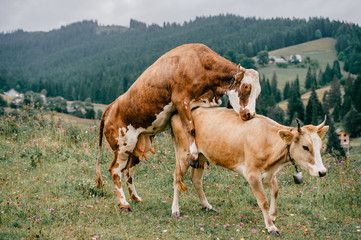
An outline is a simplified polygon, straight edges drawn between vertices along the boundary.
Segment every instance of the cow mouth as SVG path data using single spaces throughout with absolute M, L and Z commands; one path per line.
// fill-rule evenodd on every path
M 243 121 L 246 121 L 251 119 L 255 117 L 255 113 L 253 114 L 250 113 L 249 110 L 245 110 L 241 112 L 240 111 L 240 116 Z

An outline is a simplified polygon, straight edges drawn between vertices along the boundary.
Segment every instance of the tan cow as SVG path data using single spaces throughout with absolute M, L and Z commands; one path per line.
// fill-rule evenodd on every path
M 99 137 L 99 153 L 96 170 L 97 176 L 97 187 L 101 187 L 102 183 L 99 165 L 101 150 L 103 131 L 110 146 L 114 152 L 114 158 L 109 168 L 118 198 L 119 206 L 126 211 L 130 211 L 130 206 L 125 197 L 121 182 L 122 173 L 124 176 L 132 201 L 142 201 L 135 190 L 133 178 L 136 166 L 141 158 L 146 156 L 146 151 L 151 151 L 151 138 L 156 134 L 168 128 L 170 124 L 170 117 L 177 111 L 183 126 L 184 134 L 188 138 L 187 155 L 188 160 L 196 166 L 198 155 L 198 151 L 194 141 L 194 126 L 191 114 L 191 109 L 201 106 L 210 107 L 221 104 L 220 97 L 227 93 L 230 99 L 231 105 L 243 120 L 251 119 L 255 113 L 255 102 L 260 92 L 259 76 L 257 72 L 251 69 L 237 68 L 236 64 L 230 62 L 202 44 L 187 44 L 176 48 L 163 55 L 139 77 L 126 93 L 120 96 L 106 108 L 101 119 Z
M 263 213 L 266 227 L 271 234 L 278 236 L 279 232 L 274 223 L 277 214 L 276 201 L 278 190 L 276 175 L 284 166 L 291 164 L 291 158 L 302 168 L 309 171 L 310 175 L 318 177 L 326 176 L 326 170 L 322 162 L 320 151 L 322 144 L 321 138 L 328 131 L 328 126 L 325 126 L 325 121 L 318 126 L 308 125 L 301 128 L 294 128 L 281 125 L 266 117 L 259 115 L 248 121 L 241 121 L 232 110 L 221 108 L 208 109 L 204 108 L 198 108 L 192 112 L 196 133 L 195 138 L 199 153 L 199 159 L 203 164 L 207 161 L 242 174 L 250 184 L 252 190 Z M 187 138 L 184 134 L 179 116 L 175 114 L 170 121 L 175 138 L 174 144 L 176 151 L 176 169 L 174 175 L 174 198 L 172 208 L 172 215 L 176 216 L 180 214 L 178 202 L 178 190 L 188 190 L 183 181 L 188 167 L 184 148 L 187 144 Z M 202 180 L 204 168 L 192 169 L 190 177 L 202 205 L 210 210 L 215 210 L 208 202 L 203 191 Z M 271 187 L 271 202 L 270 207 L 262 184 Z

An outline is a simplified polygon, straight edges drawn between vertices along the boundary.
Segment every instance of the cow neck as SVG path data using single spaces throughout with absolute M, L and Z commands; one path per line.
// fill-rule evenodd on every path
M 298 169 L 298 168 L 294 160 L 291 156 L 290 151 L 290 146 L 291 145 L 287 144 L 287 153 L 288 157 L 292 164 L 295 168 L 297 174 L 299 172 Z

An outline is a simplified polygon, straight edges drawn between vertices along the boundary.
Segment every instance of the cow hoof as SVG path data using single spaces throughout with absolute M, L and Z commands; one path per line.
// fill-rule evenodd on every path
M 122 212 L 131 212 L 132 211 L 131 208 L 122 208 L 122 210 L 121 208 Z
M 132 211 L 129 205 L 127 206 L 122 206 L 119 204 L 117 205 L 121 212 L 131 212 Z M 115 205 L 114 207 L 116 207 Z
M 218 212 L 215 208 L 211 208 L 211 209 L 206 207 L 202 207 L 202 210 L 210 212 L 214 212 L 217 213 Z
M 176 218 L 180 217 L 180 213 L 179 212 L 175 212 L 171 214 L 171 217 Z
M 269 231 L 270 235 L 277 237 L 281 236 L 280 235 L 279 231 L 270 231 L 270 233 Z

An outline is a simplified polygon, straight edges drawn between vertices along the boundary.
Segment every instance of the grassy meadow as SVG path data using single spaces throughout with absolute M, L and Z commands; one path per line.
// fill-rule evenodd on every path
M 144 202 L 140 203 L 131 203 L 132 213 L 122 213 L 116 206 L 117 201 L 114 187 L 107 169 L 112 159 L 112 153 L 109 147 L 103 148 L 101 167 L 105 186 L 99 190 L 95 188 L 95 165 L 98 152 L 98 127 L 91 125 L 77 125 L 62 121 L 54 117 L 45 117 L 41 111 L 35 114 L 28 110 L 22 112 L 18 119 L 11 117 L 1 117 L 0 125 L 0 239 L 263 239 L 274 238 L 268 235 L 264 226 L 263 216 L 249 185 L 242 176 L 213 165 L 206 168 L 204 179 L 204 188 L 209 201 L 219 212 L 207 212 L 202 209 L 194 190 L 191 188 L 180 196 L 181 217 L 171 218 L 173 169 L 175 165 L 174 152 L 171 142 L 171 136 L 167 132 L 156 136 L 153 146 L 157 153 L 147 161 L 141 162 L 137 170 L 135 185 Z M 276 222 L 281 234 L 280 239 L 361 239 L 360 151 L 360 147 L 354 147 L 350 152 L 350 157 L 339 161 L 329 155 L 324 155 L 323 159 L 328 171 L 327 177 L 321 179 L 312 177 L 304 171 L 304 185 L 295 185 L 292 180 L 293 167 L 285 167 L 278 177 L 279 182 L 278 215 Z M 185 183 L 190 187 L 190 181 L 188 176 Z

